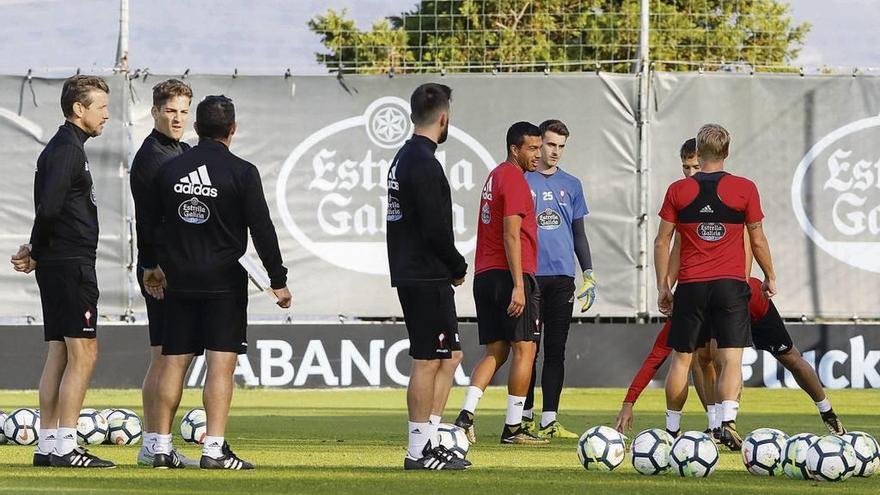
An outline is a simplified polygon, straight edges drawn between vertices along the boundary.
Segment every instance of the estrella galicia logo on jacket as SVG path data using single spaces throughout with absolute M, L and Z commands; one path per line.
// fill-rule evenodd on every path
M 873 116 L 851 122 L 830 132 L 817 141 L 801 160 L 794 173 L 790 194 L 794 213 L 802 229 L 816 245 L 831 256 L 852 266 L 880 274 L 880 174 L 877 167 L 880 159 L 880 116 Z
M 213 187 L 205 165 L 201 165 L 197 170 L 191 172 L 186 176 L 180 178 L 173 188 L 175 192 L 185 194 L 192 194 L 197 196 L 218 197 L 218 189 Z
M 202 203 L 198 198 L 194 197 L 181 203 L 178 209 L 178 215 L 184 222 L 192 224 L 204 224 L 210 217 L 210 211 L 206 204 Z
M 697 234 L 700 239 L 710 242 L 715 242 L 720 240 L 726 235 L 726 227 L 721 223 L 706 222 L 698 224 L 697 228 Z
M 409 102 L 395 96 L 385 96 L 375 100 L 359 115 L 345 117 L 313 132 L 295 146 L 280 170 L 275 190 L 278 212 L 286 229 L 296 242 L 315 256 L 341 268 L 368 274 L 388 274 L 388 264 L 385 237 L 388 223 L 402 220 L 401 196 L 395 192 L 406 186 L 398 182 L 393 160 L 399 148 L 412 136 Z M 452 224 L 458 250 L 466 255 L 475 249 L 477 219 L 470 213 L 478 209 L 479 196 L 473 193 L 479 182 L 496 164 L 489 152 L 475 139 L 460 128 L 450 125 L 447 142 L 439 147 L 435 155 L 448 179 L 452 198 Z
M 546 230 L 554 230 L 560 227 L 561 223 L 561 217 L 558 212 L 557 212 L 551 208 L 546 208 L 546 209 L 537 214 L 537 226 Z

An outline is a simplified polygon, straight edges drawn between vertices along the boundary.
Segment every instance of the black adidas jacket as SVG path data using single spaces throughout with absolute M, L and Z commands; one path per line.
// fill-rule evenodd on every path
M 434 155 L 438 145 L 426 137 L 415 135 L 398 151 L 389 170 L 388 179 L 387 244 L 392 287 L 418 285 L 449 284 L 453 279 L 464 278 L 468 264 L 455 247 L 452 226 L 452 204 L 450 187 L 440 164 Z
M 231 153 L 222 142 L 206 139 L 190 150 L 163 164 L 145 195 L 145 208 L 142 215 L 142 237 L 138 239 L 139 255 L 145 269 L 161 265 L 167 277 L 167 291 L 172 294 L 200 298 L 241 294 L 247 287 L 247 274 L 237 261 L 246 252 L 248 229 L 274 289 L 286 287 L 287 270 L 283 265 L 277 238 L 263 191 L 259 172 L 255 166 Z M 162 237 L 163 249 L 157 253 L 156 236 Z
M 80 127 L 65 121 L 38 157 L 34 183 L 35 217 L 30 239 L 32 257 L 42 265 L 72 263 L 95 263 L 99 231 L 96 201 L 93 182 L 84 145 L 89 136 Z
M 187 143 L 175 140 L 163 134 L 154 128 L 151 133 L 146 137 L 133 160 L 130 175 L 130 186 L 134 203 L 138 237 L 143 236 L 141 213 L 145 208 L 145 199 L 150 193 L 150 188 L 162 164 L 190 149 Z M 141 252 L 138 251 L 138 266 L 142 266 Z M 161 243 L 161 238 L 155 238 L 158 247 Z

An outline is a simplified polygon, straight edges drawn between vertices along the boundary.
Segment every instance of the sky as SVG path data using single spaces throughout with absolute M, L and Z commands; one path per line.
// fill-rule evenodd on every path
M 347 8 L 359 27 L 366 28 L 375 20 L 411 9 L 417 0 L 131 0 L 130 47 L 130 68 L 148 68 L 154 73 L 181 73 L 188 68 L 194 73 L 231 73 L 236 68 L 243 74 L 283 74 L 288 67 L 296 74 L 326 74 L 326 69 L 315 61 L 314 53 L 323 49 L 318 37 L 307 29 L 307 20 L 329 8 Z M 119 0 L 0 0 L 0 25 L 4 26 L 0 48 L 0 74 L 24 74 L 30 67 L 36 73 L 69 73 L 77 69 L 94 72 L 114 65 L 119 24 Z M 810 21 L 814 26 L 796 63 L 809 67 L 880 67 L 880 0 L 790 0 L 796 21 Z

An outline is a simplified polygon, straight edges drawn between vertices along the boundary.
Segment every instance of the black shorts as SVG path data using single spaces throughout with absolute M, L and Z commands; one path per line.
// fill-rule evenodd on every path
M 202 354 L 204 350 L 245 354 L 247 350 L 247 309 L 248 299 L 246 294 L 208 299 L 197 299 L 177 296 L 166 293 L 165 304 L 165 328 L 162 355 Z
M 95 338 L 97 327 L 97 304 L 99 297 L 95 266 L 90 264 L 37 265 L 35 276 L 40 292 L 44 326 L 44 341 L 64 341 L 65 337 L 70 338 Z
M 431 286 L 416 286 L 398 287 L 398 296 L 403 312 L 410 343 L 409 355 L 414 359 L 423 360 L 449 359 L 454 351 L 461 350 L 454 299 L 454 291 L 450 285 L 433 285 Z
M 513 282 L 510 272 L 506 270 L 488 270 L 475 276 L 473 288 L 479 332 L 479 344 L 484 345 L 498 341 L 516 342 L 521 341 L 532 341 L 537 342 L 541 340 L 540 310 L 540 292 L 534 275 L 524 274 L 525 307 L 520 317 L 512 317 L 507 314 L 513 288 Z
M 756 349 L 769 352 L 775 356 L 785 354 L 793 349 L 793 342 L 774 304 L 770 300 L 768 310 L 765 316 L 759 320 L 752 323 L 751 332 L 753 342 Z
M 674 293 L 672 321 L 668 341 L 668 346 L 679 352 L 693 352 L 701 343 L 705 343 L 708 336 L 706 323 L 711 330 L 711 337 L 716 340 L 719 348 L 744 348 L 752 345 L 749 307 L 750 289 L 746 282 L 732 279 L 723 279 L 702 282 L 681 283 Z
M 157 300 L 146 292 L 143 282 L 143 275 L 144 271 L 142 267 L 137 267 L 137 278 L 141 293 L 145 300 L 149 330 L 150 346 L 162 346 L 164 337 L 165 317 L 164 300 Z

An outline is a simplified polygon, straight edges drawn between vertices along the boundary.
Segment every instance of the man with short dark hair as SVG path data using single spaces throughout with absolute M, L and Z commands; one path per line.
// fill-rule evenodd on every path
M 181 388 L 189 364 L 194 355 L 206 352 L 207 370 L 203 401 L 207 416 L 207 430 L 199 466 L 204 469 L 254 469 L 253 465 L 235 455 L 224 438 L 233 388 L 233 376 L 238 354 L 247 353 L 247 273 L 238 261 L 247 251 L 249 229 L 255 247 L 267 271 L 279 307 L 290 308 L 291 296 L 286 286 L 287 277 L 257 168 L 228 151 L 236 128 L 234 104 L 225 96 L 209 96 L 198 104 L 195 127 L 199 140 L 197 147 L 163 164 L 146 196 L 139 247 L 145 288 L 154 297 L 161 299 L 168 295 L 165 305 L 166 322 L 162 345 L 165 361 L 160 380 L 170 391 Z M 157 431 L 153 467 L 160 468 L 178 468 L 172 457 L 170 439 L 171 411 L 167 408 L 156 408 Z M 156 250 L 161 239 L 162 249 Z
M 133 159 L 130 176 L 131 190 L 134 202 L 138 231 L 143 227 L 140 218 L 154 178 L 164 163 L 190 149 L 189 145 L 181 141 L 189 116 L 189 110 L 192 98 L 192 91 L 189 85 L 177 79 L 169 79 L 153 86 L 153 105 L 151 109 L 154 126 Z M 165 359 L 162 354 L 162 346 L 165 324 L 164 302 L 151 296 L 143 285 L 143 271 L 140 251 L 137 262 L 137 277 L 146 305 L 149 327 L 149 335 L 151 350 L 151 361 L 143 383 L 142 391 L 144 428 L 143 442 L 136 461 L 141 465 L 152 466 L 158 427 L 156 423 L 157 408 L 164 408 L 171 413 L 163 415 L 170 421 L 178 407 L 182 393 L 182 388 L 171 388 L 160 380 Z M 175 466 L 197 466 L 199 462 L 187 458 L 172 447 L 171 456 Z
M 441 414 L 461 355 L 453 288 L 463 283 L 468 265 L 455 247 L 452 226 L 452 205 L 450 188 L 442 167 L 435 156 L 437 145 L 446 141 L 449 127 L 451 90 L 448 86 L 428 82 L 416 88 L 411 97 L 411 119 L 415 126 L 413 137 L 406 142 L 397 153 L 388 172 L 387 245 L 392 287 L 396 287 L 409 337 L 412 366 L 407 392 L 407 402 L 409 417 L 407 454 L 404 461 L 404 469 L 460 470 L 466 468 L 470 463 L 458 458 L 436 442 L 436 425 L 430 419 L 436 396 L 440 398 L 438 407 Z
M 480 344 L 485 346 L 484 356 L 474 368 L 463 406 L 454 424 L 464 429 L 471 443 L 475 443 L 474 414 L 479 400 L 495 374 L 513 351 L 508 383 L 507 417 L 500 439 L 501 444 L 541 444 L 549 441 L 538 438 L 522 427 L 522 415 L 537 347 L 541 334 L 539 322 L 539 290 L 535 277 L 537 269 L 537 232 L 534 203 L 523 173 L 536 170 L 541 152 L 541 133 L 538 127 L 528 122 L 516 122 L 507 131 L 507 159 L 490 172 L 481 194 L 475 262 L 474 297 L 476 307 Z
M 575 439 L 581 436 L 566 429 L 557 418 L 564 379 L 565 350 L 574 303 L 577 298 L 582 313 L 588 310 L 595 300 L 596 284 L 589 245 L 585 231 L 584 218 L 589 212 L 580 180 L 559 167 L 570 133 L 563 121 L 552 119 L 543 122 L 539 127 L 542 135 L 541 157 L 537 171 L 525 173 L 535 205 L 538 234 L 538 259 L 537 280 L 541 296 L 540 308 L 544 355 L 541 382 L 543 401 L 540 424 L 536 425 L 533 412 L 537 362 L 533 367 L 524 412 L 523 427 L 541 437 L 550 438 Z M 575 294 L 575 257 L 583 277 L 583 286 Z
M 29 245 L 22 245 L 11 261 L 17 271 L 29 273 L 35 269 L 42 305 L 45 338 L 49 347 L 39 387 L 41 427 L 33 464 L 40 467 L 113 468 L 115 463 L 98 458 L 77 445 L 77 422 L 97 357 L 97 305 L 99 294 L 95 270 L 98 235 L 97 201 L 84 145 L 88 138 L 99 136 L 108 119 L 109 88 L 101 77 L 80 75 L 67 79 L 62 88 L 61 107 L 66 120 L 38 157 L 34 185 L 35 218 Z

